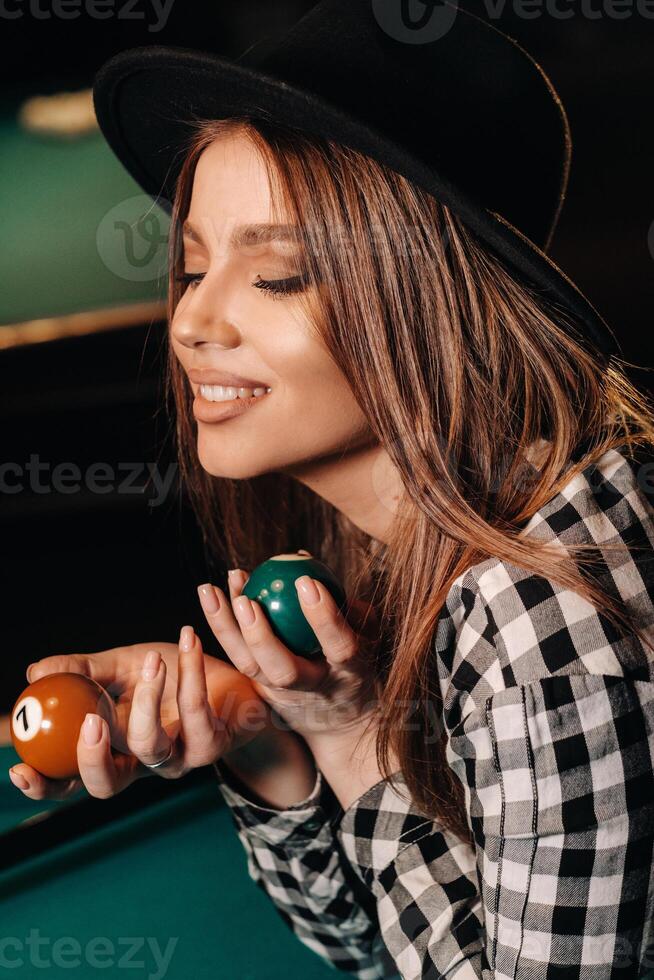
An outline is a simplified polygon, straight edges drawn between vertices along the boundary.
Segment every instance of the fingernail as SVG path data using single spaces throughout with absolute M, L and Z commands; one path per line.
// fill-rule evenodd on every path
M 201 603 L 205 611 L 209 614 L 215 614 L 220 609 L 220 603 L 216 591 L 209 582 L 198 587 Z
M 31 678 L 30 673 L 31 672 L 33 667 L 35 667 L 35 664 L 31 664 L 27 667 L 26 671 L 26 675 L 28 682 L 31 682 Z
M 10 778 L 15 786 L 21 790 L 25 790 L 29 788 L 29 782 L 20 774 L 11 769 L 10 768 L 9 773 Z
M 152 681 L 156 676 L 159 668 L 160 658 L 159 652 L 155 650 L 151 650 L 147 652 L 142 668 L 141 676 L 144 681 Z
M 295 580 L 295 584 L 299 592 L 300 597 L 306 604 L 311 606 L 317 604 L 320 600 L 320 595 L 313 580 L 308 575 L 304 575 Z
M 192 648 L 194 640 L 194 629 L 190 626 L 186 625 L 181 628 L 179 642 L 180 649 L 184 652 L 190 652 Z
M 100 741 L 101 732 L 100 720 L 96 714 L 87 713 L 83 727 L 83 736 L 85 744 L 90 746 L 95 745 Z
M 234 606 L 237 619 L 241 625 L 248 626 L 254 622 L 255 616 L 251 601 L 248 597 L 242 595 L 235 598 L 234 602 Z

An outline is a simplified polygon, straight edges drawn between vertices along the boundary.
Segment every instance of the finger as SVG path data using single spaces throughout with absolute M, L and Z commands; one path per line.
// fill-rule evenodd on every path
M 247 577 L 238 568 L 229 577 L 229 585 L 232 602 L 228 602 L 222 590 L 214 586 L 200 587 L 199 592 L 204 608 L 209 588 L 220 604 L 219 610 L 209 615 L 213 620 L 212 627 L 216 636 L 233 664 L 243 674 L 258 684 L 268 687 L 292 687 L 298 690 L 312 690 L 324 677 L 327 668 L 325 662 L 312 662 L 304 658 L 296 657 L 274 634 L 267 618 L 256 601 L 251 603 L 254 613 L 253 624 L 241 623 L 236 615 L 237 601 Z
M 293 687 L 297 690 L 312 690 L 323 677 L 326 672 L 324 660 L 308 661 L 304 658 L 300 658 L 298 667 L 299 675 Z M 346 606 L 344 613 L 351 618 L 351 624 L 355 632 L 364 623 L 363 608 L 367 603 L 357 599 L 352 599 Z M 235 568 L 228 573 L 229 589 L 232 599 L 241 594 L 248 577 L 246 572 L 239 568 Z M 300 549 L 297 554 L 311 556 L 310 552 Z M 264 683 L 260 678 L 254 677 L 260 683 Z
M 76 777 L 64 780 L 57 780 L 48 778 L 32 767 L 24 763 L 14 765 L 9 771 L 12 783 L 27 797 L 33 800 L 42 800 L 46 799 L 59 800 L 66 800 L 82 788 L 82 780 Z
M 114 757 L 111 751 L 111 734 L 106 720 L 98 715 L 89 713 L 81 727 L 77 745 L 77 757 L 80 776 L 89 794 L 97 798 L 105 799 L 117 794 L 142 774 L 140 763 L 134 756 L 119 753 Z
M 128 752 L 129 750 L 126 740 L 123 735 L 123 744 L 120 744 L 121 733 L 126 733 L 128 728 L 130 714 L 133 702 L 133 695 L 130 698 L 115 702 L 114 707 L 116 720 L 115 725 L 115 733 L 112 733 L 112 743 L 117 750 Z
M 235 667 L 245 675 L 252 678 L 259 672 L 258 666 L 245 641 L 233 612 L 231 604 L 221 590 L 209 582 L 198 587 L 198 593 L 203 611 L 214 635 L 227 656 Z
M 79 745 L 84 736 L 81 730 L 78 745 L 78 764 L 81 776 L 68 779 L 51 779 L 25 763 L 16 764 L 9 772 L 13 783 L 29 798 L 35 800 L 67 800 L 85 786 L 91 795 L 104 797 L 113 795 L 131 783 L 137 776 L 136 767 L 127 756 L 118 756 L 114 760 L 109 749 L 109 730 L 106 722 L 102 719 L 104 728 L 100 742 L 95 746 Z M 113 765 L 105 761 L 107 754 Z M 105 771 L 98 777 L 101 769 Z
M 258 683 L 270 687 L 300 690 L 313 690 L 323 678 L 328 669 L 324 660 L 316 661 L 297 656 L 282 643 L 274 633 L 269 620 L 259 603 L 241 595 L 236 597 L 232 604 L 236 618 L 249 649 L 258 666 L 258 673 L 249 676 Z
M 249 577 L 246 571 L 239 568 L 228 570 L 228 585 L 231 601 L 238 595 L 242 594 L 242 591 Z
M 184 762 L 186 766 L 197 767 L 210 764 L 221 754 L 227 739 L 226 725 L 214 714 L 209 703 L 205 671 L 205 661 L 201 643 L 191 626 L 184 626 L 180 632 L 177 695 L 180 724 L 180 735 L 184 753 Z
M 249 577 L 247 572 L 239 567 L 228 571 L 228 586 L 232 612 L 234 612 L 234 600 L 241 595 Z M 259 683 L 263 683 L 264 680 L 259 669 L 259 666 L 248 647 L 247 654 L 250 664 L 250 672 L 247 676 Z M 239 623 L 239 631 L 242 638 L 243 634 Z M 238 668 L 244 673 L 247 672 L 241 668 Z
M 153 765 L 167 757 L 174 741 L 161 724 L 161 702 L 165 684 L 167 667 L 159 651 L 153 649 L 146 654 L 140 676 L 135 685 L 127 726 L 126 737 L 128 750 L 145 766 Z M 172 757 L 167 765 L 167 776 L 173 770 L 178 774 L 179 760 Z
M 275 681 L 266 679 L 262 671 L 251 677 L 256 682 L 267 686 L 284 687 L 291 687 L 296 690 L 313 690 L 324 677 L 327 670 L 327 666 L 324 660 L 314 661 L 293 656 L 293 660 L 296 672 L 294 681 L 287 677 L 287 682 L 282 684 L 278 674 Z M 241 595 L 248 578 L 247 572 L 238 568 L 230 571 L 228 575 L 229 590 L 232 601 L 232 608 L 234 608 L 234 600 Z M 271 649 L 271 656 L 274 655 L 274 649 L 285 651 L 286 657 L 289 652 L 286 646 L 279 641 L 275 636 L 269 621 L 264 613 L 261 619 L 261 630 L 267 639 L 262 639 L 262 644 L 266 642 Z M 297 552 L 304 553 L 309 557 L 309 552 Z M 279 670 L 283 669 L 280 663 Z
M 352 597 L 347 599 L 341 611 L 341 615 L 345 618 L 355 632 L 376 640 L 379 632 L 379 624 L 376 607 L 367 601 Z M 241 594 L 248 577 L 247 573 L 239 567 L 228 572 L 228 583 L 231 600 Z M 309 551 L 299 550 L 298 554 L 310 555 Z
M 304 575 L 295 580 L 296 591 L 303 612 L 315 633 L 325 658 L 330 665 L 355 667 L 355 660 L 359 652 L 360 640 L 359 635 L 352 628 L 346 617 L 340 611 L 332 595 L 322 583 L 308 576 Z M 352 619 L 361 611 L 353 601 L 350 605 Z M 314 601 L 315 594 L 319 598 Z
M 127 665 L 133 660 L 124 656 L 125 647 L 119 647 L 91 654 L 53 655 L 42 659 L 32 664 L 27 668 L 26 675 L 28 682 L 32 683 L 42 677 L 52 673 L 69 671 L 83 674 L 93 679 L 112 694 L 118 694 L 129 684 L 134 668 Z

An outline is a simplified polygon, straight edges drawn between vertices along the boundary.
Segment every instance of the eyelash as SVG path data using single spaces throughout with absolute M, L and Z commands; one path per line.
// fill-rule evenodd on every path
M 278 299 L 284 296 L 301 291 L 307 287 L 309 279 L 307 274 L 300 274 L 285 279 L 277 280 L 265 280 L 259 274 L 251 285 L 256 288 L 264 290 L 269 293 L 272 299 Z M 205 274 L 202 273 L 194 274 L 183 273 L 175 277 L 176 281 L 188 285 L 194 285 L 201 281 Z

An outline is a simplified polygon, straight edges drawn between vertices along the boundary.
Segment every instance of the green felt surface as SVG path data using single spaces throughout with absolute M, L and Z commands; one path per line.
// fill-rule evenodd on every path
M 3 226 L 4 246 L 0 254 L 0 281 L 4 284 L 0 298 L 0 325 L 166 298 L 165 254 L 169 222 L 163 210 L 154 207 L 112 153 L 102 135 L 97 131 L 72 140 L 53 139 L 25 131 L 16 121 L 19 102 L 5 103 L 0 107 L 0 185 L 3 189 Z M 143 225 L 136 223 L 149 207 L 151 215 Z
M 8 770 L 14 765 L 21 761 L 13 746 L 0 746 L 0 833 L 18 824 L 23 820 L 45 811 L 63 805 L 57 801 L 35 801 L 30 799 L 14 786 L 8 775 Z M 83 789 L 75 798 L 81 798 L 87 795 Z
M 277 980 L 284 977 L 306 980 L 334 980 L 335 971 L 304 946 L 289 930 L 270 901 L 247 876 L 245 854 L 216 784 L 210 781 L 60 846 L 47 855 L 35 857 L 0 875 L 0 898 L 4 937 L 0 949 L 0 974 L 21 977 L 121 977 L 178 980 Z M 37 812 L 44 804 L 27 800 L 9 782 L 5 772 L 15 759 L 13 749 L 1 748 L 1 802 L 16 816 Z

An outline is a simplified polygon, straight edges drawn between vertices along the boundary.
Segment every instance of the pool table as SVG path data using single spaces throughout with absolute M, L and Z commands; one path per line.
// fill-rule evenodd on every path
M 0 302 L 0 349 L 92 333 L 156 321 L 164 318 L 167 282 L 166 255 L 170 222 L 164 211 L 152 203 L 115 157 L 96 125 L 73 137 L 32 131 L 23 121 L 22 110 L 35 96 L 13 91 L 0 95 L 0 175 L 5 199 L 12 204 L 3 213 L 3 232 L 8 246 L 0 254 L 0 279 L 4 285 Z M 78 91 L 89 102 L 90 88 Z
M 217 786 L 213 769 L 207 766 L 173 782 L 156 777 L 140 780 L 109 801 L 94 800 L 82 789 L 74 801 L 42 803 L 29 800 L 10 783 L 6 770 L 18 760 L 11 745 L 0 747 L 1 855 L 6 866 L 0 873 L 3 937 L 0 941 L 0 974 L 24 978 L 47 977 L 122 977 L 177 980 L 278 980 L 282 977 L 310 980 L 334 980 L 335 972 L 294 936 L 269 900 L 247 875 L 245 855 Z M 84 827 L 72 816 L 74 807 L 87 807 L 92 817 Z M 122 810 L 105 823 L 99 813 L 107 807 Z M 47 823 L 54 818 L 60 829 L 53 834 Z M 45 837 L 51 838 L 46 848 L 38 852 Z M 20 835 L 29 838 L 27 848 L 20 843 Z

